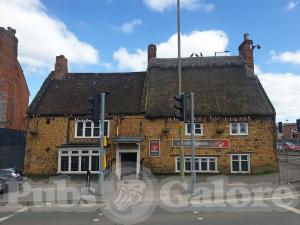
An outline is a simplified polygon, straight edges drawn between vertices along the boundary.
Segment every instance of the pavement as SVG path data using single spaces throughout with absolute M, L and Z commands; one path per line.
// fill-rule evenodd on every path
M 108 198 L 102 198 L 98 193 L 98 182 L 97 177 L 92 178 L 89 189 L 86 188 L 85 178 L 81 177 L 71 177 L 63 175 L 49 178 L 31 177 L 26 178 L 23 187 L 23 191 L 16 190 L 0 195 L 0 206 L 7 205 L 7 203 L 27 205 L 26 206 L 43 203 L 59 203 L 64 204 L 68 203 L 85 204 L 90 202 L 93 203 L 103 203 L 112 201 Z M 271 188 L 274 190 L 279 187 L 286 187 L 295 192 L 300 191 L 300 182 L 284 185 L 278 183 L 279 180 L 277 172 L 272 174 L 256 175 L 231 175 L 227 176 L 219 175 L 203 175 L 197 176 L 197 184 L 194 188 L 209 188 L 212 192 L 216 192 L 215 182 L 224 181 L 218 189 L 222 188 L 225 194 L 234 188 L 239 187 L 247 188 L 249 191 L 248 195 L 252 195 L 259 192 L 262 192 L 261 187 L 265 187 Z M 151 189 L 147 192 L 151 194 L 149 198 L 154 198 L 154 201 L 160 201 L 161 195 L 168 195 L 170 191 L 175 193 L 179 191 L 186 194 L 190 192 L 190 176 L 186 176 L 183 182 L 187 185 L 183 188 L 179 185 L 173 185 L 172 190 L 164 190 L 167 182 L 181 182 L 182 180 L 177 176 L 160 175 L 153 177 L 153 176 L 143 179 L 151 184 Z M 115 181 L 106 180 L 105 183 L 108 190 L 115 185 Z M 209 193 L 207 197 L 204 192 L 202 195 L 203 199 L 211 198 Z
M 222 225 L 226 224 L 245 225 L 272 225 L 280 224 L 299 225 L 300 217 L 300 193 L 297 185 L 278 185 L 278 174 L 266 174 L 264 175 L 235 175 L 225 176 L 217 175 L 213 176 L 203 175 L 197 177 L 196 194 L 192 195 L 189 194 L 190 177 L 185 177 L 185 182 L 180 181 L 177 176 L 157 176 L 143 179 L 153 182 L 151 190 L 142 196 L 143 202 L 138 205 L 139 181 L 128 181 L 121 183 L 133 188 L 129 194 L 123 191 L 121 197 L 105 201 L 96 194 L 97 186 L 97 178 L 93 179 L 91 183 L 91 191 L 87 191 L 84 179 L 80 178 L 55 177 L 50 179 L 28 178 L 27 183 L 33 191 L 29 195 L 25 185 L 23 192 L 13 194 L 12 197 L 18 197 L 17 204 L 8 204 L 8 192 L 0 197 L 0 225 L 30 225 L 55 225 L 59 224 L 68 225 L 75 225 L 98 224 L 102 225 L 119 224 L 138 224 L 142 225 L 159 224 L 175 225 L 190 224 L 199 224 Z M 53 190 L 74 190 L 73 195 L 59 196 L 62 198 L 68 196 L 64 201 L 59 201 L 58 192 L 50 192 Z M 43 198 L 39 201 L 33 201 L 33 195 Z M 283 192 L 281 188 L 287 188 L 288 192 Z M 220 186 L 224 194 L 220 196 Z M 111 192 L 115 193 L 114 189 L 110 187 Z M 106 184 L 110 185 L 110 181 L 106 180 Z M 212 184 L 217 184 L 215 189 Z M 80 195 L 76 195 L 76 190 Z

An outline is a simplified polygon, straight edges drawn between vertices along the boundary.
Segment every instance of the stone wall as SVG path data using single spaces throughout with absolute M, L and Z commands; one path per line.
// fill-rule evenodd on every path
M 212 120 L 203 122 L 204 130 L 204 135 L 196 138 L 203 139 L 230 139 L 231 148 L 225 149 L 196 149 L 196 156 L 212 156 L 217 157 L 219 173 L 230 173 L 230 153 L 249 153 L 251 156 L 251 173 L 262 173 L 276 170 L 275 133 L 274 121 L 270 118 L 262 118 L 249 120 L 249 135 L 245 136 L 231 136 L 229 130 L 229 120 Z M 172 139 L 178 139 L 178 130 L 182 123 L 168 119 L 147 120 L 142 116 L 127 116 L 118 118 L 114 117 L 110 122 L 110 135 L 108 142 L 107 152 L 110 159 L 115 158 L 115 146 L 112 142 L 112 137 L 117 136 L 117 131 L 120 136 L 134 136 L 139 135 L 144 136 L 144 140 L 141 144 L 141 158 L 144 158 L 144 165 L 151 168 L 154 173 L 174 173 L 175 169 L 175 158 L 178 154 L 179 150 L 172 147 Z M 25 162 L 25 172 L 28 174 L 51 174 L 56 173 L 58 162 L 58 147 L 67 142 L 68 119 L 65 117 L 55 117 L 51 118 L 41 117 L 39 118 L 31 118 L 29 121 Z M 75 139 L 75 119 L 71 118 L 69 130 L 70 143 L 97 143 L 97 139 Z M 160 157 L 149 157 L 149 139 L 160 139 Z M 224 128 L 224 133 L 218 135 L 215 131 L 219 128 Z M 185 155 L 191 155 L 191 148 L 185 148 Z M 188 139 L 188 136 L 183 137 Z

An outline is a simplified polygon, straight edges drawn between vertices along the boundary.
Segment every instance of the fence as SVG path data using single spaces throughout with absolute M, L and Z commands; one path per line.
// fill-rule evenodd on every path
M 0 131 L 0 169 L 5 168 L 18 167 L 16 168 L 23 169 L 24 165 L 24 161 L 25 143 L 26 142 L 25 137 L 25 132 L 11 129 L 5 129 L 1 128 Z
M 283 184 L 284 183 L 291 183 L 295 182 L 300 181 L 300 154 L 294 153 L 282 153 L 278 155 L 279 175 L 279 182 Z

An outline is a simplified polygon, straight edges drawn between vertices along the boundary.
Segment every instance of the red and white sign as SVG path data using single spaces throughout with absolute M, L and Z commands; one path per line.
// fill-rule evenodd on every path
M 159 157 L 160 155 L 160 140 L 158 139 L 151 139 L 153 140 L 149 140 L 149 156 L 152 157 Z

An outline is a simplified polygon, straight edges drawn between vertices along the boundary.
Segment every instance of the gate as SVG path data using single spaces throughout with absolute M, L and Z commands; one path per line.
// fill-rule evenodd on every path
M 293 153 L 287 152 L 289 153 L 284 153 L 278 154 L 279 177 L 279 182 L 282 184 L 287 183 L 291 183 L 295 182 L 300 181 L 300 154 L 298 153 Z

